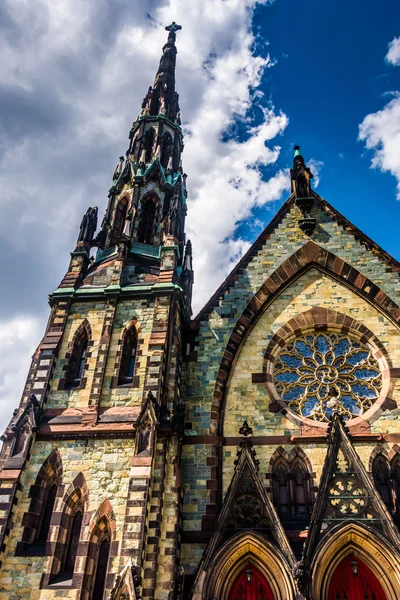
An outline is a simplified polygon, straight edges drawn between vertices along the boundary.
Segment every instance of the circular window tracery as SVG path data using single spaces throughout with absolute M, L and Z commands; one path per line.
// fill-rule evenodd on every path
M 331 332 L 326 332 L 299 336 L 287 344 L 280 352 L 275 362 L 273 376 L 275 386 L 282 399 L 290 408 L 301 416 L 320 421 L 328 421 L 332 411 L 328 404 L 330 397 L 335 396 L 340 403 L 347 418 L 361 415 L 372 406 L 379 396 L 382 386 L 382 375 L 377 361 L 369 348 L 348 335 Z

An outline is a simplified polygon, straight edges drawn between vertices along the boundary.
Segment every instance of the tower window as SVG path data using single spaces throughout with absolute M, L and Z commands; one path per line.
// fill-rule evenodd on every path
M 46 543 L 50 529 L 50 525 L 54 507 L 56 497 L 57 489 L 57 485 L 54 483 L 50 488 L 47 495 L 41 526 L 39 532 L 38 538 L 37 538 L 39 542 Z
M 75 382 L 79 383 L 81 380 L 84 370 L 86 358 L 87 348 L 87 340 L 86 342 L 81 349 L 80 352 L 77 363 L 77 367 L 74 379 Z
M 137 339 L 135 327 L 133 326 L 126 332 L 122 353 L 122 357 L 118 380 L 118 385 L 122 385 L 132 383 L 133 379 L 136 360 L 137 346 Z
M 171 156 L 172 152 L 172 139 L 170 134 L 169 133 L 165 133 L 163 137 L 162 145 L 161 158 L 161 163 L 164 168 L 166 168 L 168 164 L 169 157 Z
M 145 155 L 145 159 L 146 163 L 147 163 L 151 162 L 153 151 L 154 142 L 155 136 L 155 132 L 154 128 L 149 128 L 151 129 L 148 129 L 145 135 L 144 143 Z
M 125 198 L 120 199 L 116 207 L 110 242 L 112 245 L 116 243 L 122 235 L 124 227 L 126 217 L 127 209 L 128 202 L 126 196 Z
M 142 209 L 141 216 L 139 224 L 137 238 L 138 242 L 146 244 L 152 244 L 154 236 L 156 213 L 156 206 L 154 198 L 150 197 L 142 203 Z
M 104 593 L 106 581 L 108 563 L 109 559 L 110 547 L 110 540 L 109 536 L 108 531 L 105 530 L 104 537 L 99 544 L 98 549 L 98 554 L 95 578 L 93 589 L 92 600 L 103 600 Z
M 83 517 L 82 509 L 77 507 L 75 514 L 73 515 L 71 528 L 68 542 L 67 551 L 65 562 L 64 572 L 72 575 L 74 570 L 78 547 Z

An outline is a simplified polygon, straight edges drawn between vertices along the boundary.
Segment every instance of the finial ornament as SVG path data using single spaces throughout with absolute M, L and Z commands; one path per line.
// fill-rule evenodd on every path
M 165 29 L 167 31 L 173 31 L 175 32 L 182 29 L 182 26 L 178 25 L 174 20 L 170 25 L 166 26 Z
M 247 420 L 246 422 L 245 420 L 242 426 L 239 430 L 239 434 L 246 438 L 250 435 L 252 435 L 252 428 L 248 426 Z

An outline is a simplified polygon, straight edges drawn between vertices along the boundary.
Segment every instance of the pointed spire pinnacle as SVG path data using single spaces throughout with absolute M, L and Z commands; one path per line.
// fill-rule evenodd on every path
M 294 158 L 296 158 L 298 156 L 302 156 L 301 152 L 300 151 L 300 147 L 299 145 L 295 145 L 294 148 Z

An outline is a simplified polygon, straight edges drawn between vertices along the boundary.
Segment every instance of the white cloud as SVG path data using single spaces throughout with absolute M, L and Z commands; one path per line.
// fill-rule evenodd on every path
M 371 164 L 372 168 L 378 168 L 385 172 L 390 172 L 397 180 L 397 197 L 400 201 L 400 155 L 399 151 L 400 143 L 400 93 L 397 93 L 393 99 L 384 106 L 382 110 L 367 115 L 359 127 L 359 139 L 365 143 L 366 148 L 374 152 Z
M 5 330 L 22 319 L 16 315 L 32 314 L 25 322 L 40 323 L 23 336 L 13 338 L 12 347 L 17 349 L 22 361 L 11 375 L 4 375 L 0 390 L 0 407 L 17 405 L 27 371 L 32 342 L 38 343 L 45 324 L 44 296 L 60 282 L 68 264 L 69 251 L 73 249 L 80 219 L 88 206 L 97 204 L 103 211 L 117 158 L 127 147 L 127 134 L 156 71 L 166 33 L 162 26 L 176 19 L 183 27 L 178 37 L 177 82 L 186 137 L 183 164 L 188 176 L 189 204 L 187 232 L 193 243 L 195 263 L 195 305 L 197 309 L 212 294 L 233 265 L 249 246 L 248 241 L 235 238 L 236 225 L 250 215 L 253 208 L 279 198 L 290 186 L 288 174 L 272 168 L 279 155 L 279 136 L 287 126 L 288 118 L 264 101 L 258 88 L 263 72 L 273 64 L 269 57 L 253 55 L 256 40 L 251 31 L 252 11 L 257 4 L 267 4 L 268 0 L 125 0 L 115 3 L 110 0 L 36 0 L 4 0 L 3 10 L 7 17 L 0 31 L 0 49 L 3 61 L 0 76 L 0 109 L 5 118 L 0 123 L 0 175 L 2 220 L 0 224 L 0 242 L 13 258 L 2 262 L 2 277 L 10 280 L 10 299 L 0 309 L 8 315 L 1 326 Z M 244 142 L 233 138 L 223 142 L 223 134 L 239 122 L 246 133 Z M 271 178 L 265 181 L 261 172 L 266 165 L 271 165 Z M 254 113 L 258 118 L 258 126 L 252 126 Z
M 378 168 L 382 171 L 391 173 L 397 180 L 397 199 L 400 199 L 400 155 L 399 151 L 400 143 L 400 92 L 393 91 L 386 94 L 393 98 L 380 110 L 365 117 L 359 127 L 359 139 L 365 143 L 366 148 L 373 151 L 373 155 L 371 163 L 371 167 Z M 386 61 L 394 65 L 400 66 L 400 37 L 393 39 L 388 46 L 388 51 L 385 57 Z
M 0 418 L 1 428 L 5 427 L 22 393 L 24 384 L 27 377 L 32 355 L 39 343 L 43 333 L 41 320 L 33 316 L 18 316 L 8 321 L 0 321 L 0 337 L 1 341 L 0 350 Z
M 400 37 L 395 37 L 388 45 L 388 51 L 385 58 L 387 62 L 391 64 L 396 66 L 400 66 Z

